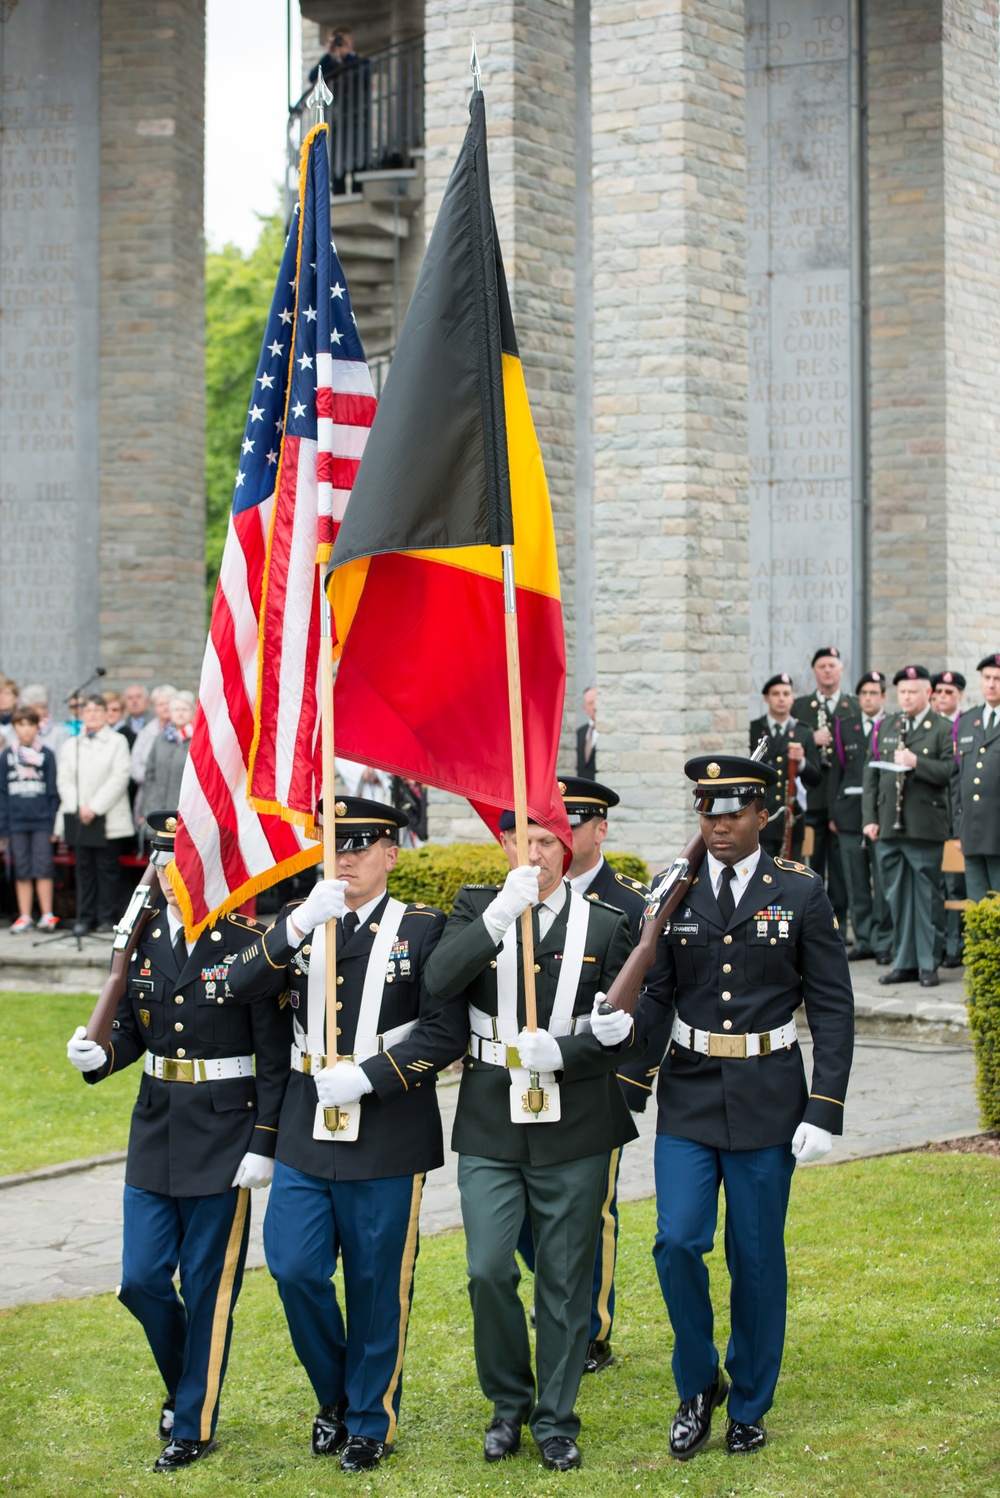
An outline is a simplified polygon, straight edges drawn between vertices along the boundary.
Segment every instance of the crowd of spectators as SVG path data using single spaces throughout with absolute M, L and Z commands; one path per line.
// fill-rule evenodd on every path
M 194 695 L 165 683 L 149 692 L 140 684 L 72 697 L 64 721 L 52 716 L 46 688 L 38 683 L 23 686 L 0 673 L 0 844 L 6 881 L 13 880 L 18 911 L 10 930 L 20 935 L 34 928 L 53 932 L 60 922 L 54 910 L 57 865 L 75 870 L 75 934 L 110 931 L 122 908 L 123 861 L 142 861 L 146 812 L 176 807 L 193 728 Z

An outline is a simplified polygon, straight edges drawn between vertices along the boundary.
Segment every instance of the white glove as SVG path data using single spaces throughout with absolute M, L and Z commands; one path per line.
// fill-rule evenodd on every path
M 272 1181 L 274 1164 L 273 1159 L 253 1152 L 247 1152 L 241 1161 L 232 1183 L 233 1187 L 252 1189 L 267 1185 Z
M 591 1015 L 591 1032 L 602 1046 L 610 1047 L 619 1045 L 629 1037 L 633 1024 L 632 1016 L 621 1010 L 616 1010 L 610 1014 L 599 1014 L 599 1006 L 606 1000 L 605 993 L 598 993 Z
M 546 1030 L 529 1031 L 525 1029 L 519 1033 L 516 1044 L 522 1065 L 526 1069 L 534 1072 L 562 1070 L 563 1065 L 562 1053 L 556 1039 Z
M 509 871 L 501 890 L 484 912 L 484 918 L 492 932 L 498 932 L 501 938 L 522 912 L 538 902 L 538 883 L 540 875 L 539 868 L 526 865 Z
M 804 1164 L 822 1158 L 831 1152 L 833 1142 L 831 1133 L 819 1127 L 803 1121 L 799 1125 L 794 1134 L 791 1144 L 792 1151 L 798 1162 Z
M 296 930 L 303 936 L 308 935 L 319 925 L 342 917 L 345 911 L 345 901 L 346 881 L 327 879 L 319 882 L 313 887 L 305 901 L 294 909 L 290 917 Z
M 86 1027 L 79 1026 L 67 1045 L 67 1056 L 72 1065 L 82 1073 L 96 1071 L 105 1065 L 107 1058 L 104 1049 L 95 1042 L 86 1038 Z
M 363 1096 L 373 1091 L 372 1084 L 360 1066 L 346 1060 L 337 1062 L 334 1066 L 324 1068 L 314 1075 L 319 1102 L 325 1107 L 344 1106 L 356 1102 Z

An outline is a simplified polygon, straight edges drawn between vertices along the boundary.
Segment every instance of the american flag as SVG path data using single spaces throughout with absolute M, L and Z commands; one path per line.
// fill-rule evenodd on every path
M 326 126 L 319 126 L 303 142 L 299 200 L 285 247 L 251 397 L 204 661 L 191 749 L 182 784 L 172 877 L 190 937 L 258 891 L 319 860 L 323 849 L 311 836 L 320 775 L 318 561 L 327 556 L 347 500 L 376 404 L 341 265 L 330 238 Z

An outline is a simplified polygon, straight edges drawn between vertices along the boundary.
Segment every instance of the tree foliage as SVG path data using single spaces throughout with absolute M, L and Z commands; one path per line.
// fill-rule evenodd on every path
M 228 523 L 250 397 L 284 243 L 282 215 L 278 213 L 262 221 L 258 243 L 247 256 L 233 243 L 206 255 L 206 585 L 209 608 L 215 590 Z

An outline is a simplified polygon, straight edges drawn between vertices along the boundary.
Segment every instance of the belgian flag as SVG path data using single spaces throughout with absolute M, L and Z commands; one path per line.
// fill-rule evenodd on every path
M 514 805 L 501 548 L 513 545 L 529 817 L 571 840 L 555 775 L 565 691 L 565 652 L 556 549 L 548 490 L 521 369 L 490 195 L 483 95 L 476 90 L 471 99 L 469 128 L 447 187 L 333 552 L 328 585 L 340 658 L 335 690 L 336 753 L 466 796 L 495 833 L 498 809 Z

